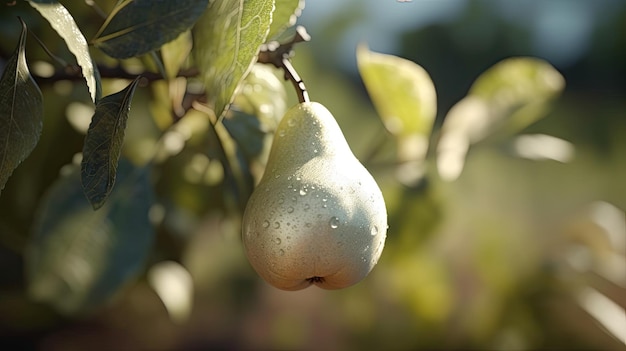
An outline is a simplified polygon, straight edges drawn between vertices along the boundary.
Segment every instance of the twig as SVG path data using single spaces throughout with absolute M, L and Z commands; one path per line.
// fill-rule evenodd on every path
M 107 14 L 92 0 L 85 0 L 85 4 L 91 7 L 101 18 L 105 19 L 107 18 Z
M 285 74 L 284 78 L 292 82 L 297 93 L 299 102 L 310 102 L 309 97 L 304 83 L 291 63 L 290 59 L 293 54 L 293 47 L 296 43 L 309 41 L 310 37 L 303 26 L 298 26 L 296 29 L 296 33 L 292 40 L 286 43 L 271 42 L 262 46 L 258 58 L 258 63 L 271 64 L 283 70 Z
M 76 67 L 71 65 L 57 71 L 52 76 L 45 77 L 34 75 L 34 77 L 38 84 L 42 84 L 53 83 L 61 80 L 78 81 L 83 79 L 81 71 Z M 98 66 L 98 70 L 102 78 L 136 79 L 138 73 L 130 73 L 120 66 L 113 67 L 103 66 Z M 141 72 L 140 74 L 142 78 L 150 82 L 164 79 L 161 73 L 151 72 Z M 184 77 L 189 78 L 199 76 L 199 71 L 195 68 L 191 68 L 189 69 L 181 70 L 176 77 Z

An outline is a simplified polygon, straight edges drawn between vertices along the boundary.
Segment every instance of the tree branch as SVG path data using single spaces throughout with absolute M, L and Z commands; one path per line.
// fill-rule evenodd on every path
M 291 63 L 290 59 L 293 54 L 293 47 L 296 43 L 309 41 L 310 37 L 303 26 L 298 26 L 296 29 L 296 34 L 289 42 L 281 44 L 275 41 L 263 45 L 259 54 L 257 63 L 271 64 L 283 70 L 285 74 L 284 78 L 292 82 L 297 93 L 299 102 L 310 102 L 309 97 L 304 83 Z
M 159 73 L 146 71 L 138 74 L 128 72 L 121 66 L 112 67 L 104 66 L 98 66 L 98 70 L 101 77 L 106 78 L 134 79 L 139 75 L 149 82 L 166 79 Z M 79 66 L 71 65 L 56 71 L 53 75 L 45 77 L 34 74 L 33 76 L 38 84 L 50 84 L 62 80 L 75 81 L 79 81 L 83 79 Z M 176 77 L 187 77 L 185 78 L 197 77 L 199 73 L 198 69 L 193 68 L 181 70 Z

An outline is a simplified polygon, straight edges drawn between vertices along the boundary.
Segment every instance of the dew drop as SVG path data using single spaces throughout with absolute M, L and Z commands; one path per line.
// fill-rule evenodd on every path
M 273 227 L 276 229 L 280 228 L 280 223 L 279 222 L 275 222 Z
M 316 149 L 313 150 L 314 153 L 318 153 L 318 150 Z
M 377 226 L 374 225 L 371 229 L 370 232 L 371 235 L 373 236 L 377 235 L 379 231 Z
M 275 177 L 276 179 L 280 178 L 280 174 L 276 174 Z
M 292 178 L 292 176 L 288 176 L 287 179 L 288 180 L 290 181 Z
M 281 244 L 281 239 L 277 237 L 273 240 L 277 245 Z
M 286 255 L 285 254 L 285 251 L 282 249 L 279 250 L 279 255 L 282 256 Z
M 293 202 L 297 202 L 297 197 L 294 196 L 291 198 Z
M 334 229 L 336 229 L 339 225 L 339 218 L 332 216 L 329 222 L 330 227 Z
M 284 137 L 285 135 L 286 134 L 284 130 L 280 130 L 279 133 L 279 137 Z
M 308 192 L 304 189 L 300 189 L 299 193 L 301 196 L 305 196 L 307 193 Z
M 294 119 L 290 119 L 287 121 L 288 125 L 288 126 L 292 127 L 296 125 L 296 121 Z
M 270 225 L 269 221 L 267 220 L 266 219 L 263 223 L 263 228 L 268 228 Z
M 284 202 L 284 198 L 281 197 L 278 201 L 279 204 L 283 204 Z
M 292 207 L 288 207 L 287 212 L 289 213 L 293 213 L 294 212 L 294 208 Z
M 327 208 L 327 204 L 323 204 L 322 208 L 323 206 L 323 208 Z
M 305 222 L 305 227 L 310 228 L 312 227 L 312 223 L 308 222 L 306 224 Z
M 304 210 L 307 211 L 310 209 L 310 205 L 309 204 L 305 204 L 304 206 Z
M 299 181 L 302 179 L 298 176 L 297 178 L 296 176 L 296 180 Z

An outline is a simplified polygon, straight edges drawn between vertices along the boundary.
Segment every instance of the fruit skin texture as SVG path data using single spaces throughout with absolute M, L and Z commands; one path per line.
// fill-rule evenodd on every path
M 375 180 L 354 156 L 333 116 L 323 105 L 313 102 L 299 103 L 287 112 L 277 128 L 264 175 L 248 201 L 243 218 L 242 234 L 245 251 L 250 263 L 260 276 L 273 286 L 285 290 L 299 290 L 314 284 L 325 289 L 338 289 L 348 287 L 362 280 L 376 264 L 383 250 L 387 227 L 387 212 L 382 194 Z

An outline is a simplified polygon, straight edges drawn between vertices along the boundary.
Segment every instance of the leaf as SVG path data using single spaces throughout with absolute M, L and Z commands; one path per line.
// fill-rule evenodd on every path
M 121 152 L 126 124 L 133 95 L 139 80 L 139 76 L 128 86 L 120 92 L 104 97 L 97 103 L 95 112 L 85 138 L 81 168 L 81 178 L 85 194 L 93 206 L 94 210 L 99 209 L 104 203 L 111 192 L 115 182 L 118 161 Z
M 377 53 L 370 51 L 366 46 L 360 46 L 357 50 L 357 62 L 361 76 L 369 94 L 385 126 L 391 134 L 403 136 L 417 134 L 426 137 L 430 134 L 436 115 L 436 92 L 432 80 L 426 71 L 420 66 L 408 60 L 396 56 Z
M 176 77 L 180 69 L 188 58 L 192 48 L 192 40 L 190 31 L 186 31 L 174 40 L 163 45 L 161 49 L 161 54 L 164 67 L 166 72 L 166 76 L 168 79 L 172 79 Z
M 300 15 L 305 6 L 305 0 L 275 0 L 275 9 L 272 15 L 272 20 L 269 32 L 267 38 L 269 39 L 273 39 L 282 33 L 287 28 L 295 24 L 297 19 Z
M 87 41 L 78 27 L 72 16 L 63 5 L 54 0 L 40 1 L 36 1 L 28 0 L 29 4 L 37 10 L 50 24 L 53 28 L 65 42 L 69 50 L 76 58 L 78 65 L 82 68 L 82 73 L 90 93 L 92 101 L 96 102 L 98 96 L 97 89 L 98 83 L 97 81 L 98 73 L 89 52 Z
M 237 147 L 241 150 L 246 158 L 250 160 L 260 155 L 266 145 L 265 140 L 266 132 L 262 130 L 259 120 L 256 116 L 243 112 L 231 110 L 228 117 L 223 119 L 224 126 L 230 135 L 236 142 Z
M 511 143 L 511 149 L 516 156 L 532 160 L 551 160 L 566 163 L 571 162 L 575 155 L 575 146 L 570 142 L 554 136 L 543 134 L 523 134 L 514 138 Z
M 28 244 L 25 259 L 29 295 L 36 300 L 49 303 L 64 314 L 74 314 L 90 310 L 104 303 L 138 272 L 146 260 L 155 235 L 147 214 L 154 200 L 149 178 L 149 169 L 138 169 L 126 162 L 120 162 L 119 185 L 112 194 L 109 202 L 99 211 L 93 211 L 82 191 L 78 166 L 73 164 L 64 169 L 64 175 L 53 184 L 46 194 L 37 212 L 35 230 Z
M 497 131 L 507 135 L 517 132 L 545 115 L 548 103 L 564 90 L 565 82 L 561 74 L 546 61 L 527 57 L 517 57 L 503 60 L 488 69 L 479 76 L 470 89 L 468 95 L 452 107 L 445 118 L 437 147 L 437 165 L 440 175 L 447 180 L 454 180 L 461 174 L 470 146 L 482 140 Z
M 122 59 L 138 56 L 157 49 L 166 43 L 175 39 L 182 33 L 192 27 L 207 7 L 208 0 L 180 0 L 176 1 L 160 0 L 127 0 L 121 2 L 109 16 L 92 41 L 94 45 L 111 57 Z
M 287 105 L 287 94 L 283 82 L 275 74 L 273 68 L 268 65 L 258 63 L 253 65 L 252 69 L 242 82 L 239 90 L 234 99 L 233 103 L 239 110 L 251 115 L 257 116 L 263 126 L 264 132 L 274 131 L 286 111 Z
M 518 131 L 545 115 L 545 110 L 534 108 L 523 110 L 528 106 L 534 106 L 541 105 L 559 95 L 565 87 L 565 81 L 563 77 L 554 67 L 544 60 L 528 57 L 516 57 L 503 60 L 493 66 L 479 76 L 470 89 L 468 95 L 480 98 L 489 105 L 490 113 L 489 118 L 491 126 L 498 127 L 493 123 L 510 118 L 509 123 L 513 123 Z
M 5 69 L 0 80 L 0 193 L 4 188 L 6 183 L 17 166 L 28 157 L 37 144 L 41 135 L 43 120 L 43 100 L 42 93 L 30 74 L 25 57 L 25 46 L 27 31 L 26 25 L 22 22 L 22 30 L 18 45 L 14 53 L 6 62 Z
M 194 57 L 198 65 L 205 84 L 208 102 L 213 106 L 216 117 L 221 118 L 232 99 L 236 89 L 255 61 L 261 45 L 265 40 L 269 31 L 274 5 L 274 0 L 242 0 L 238 1 L 220 0 L 213 0 L 207 10 L 194 29 Z

